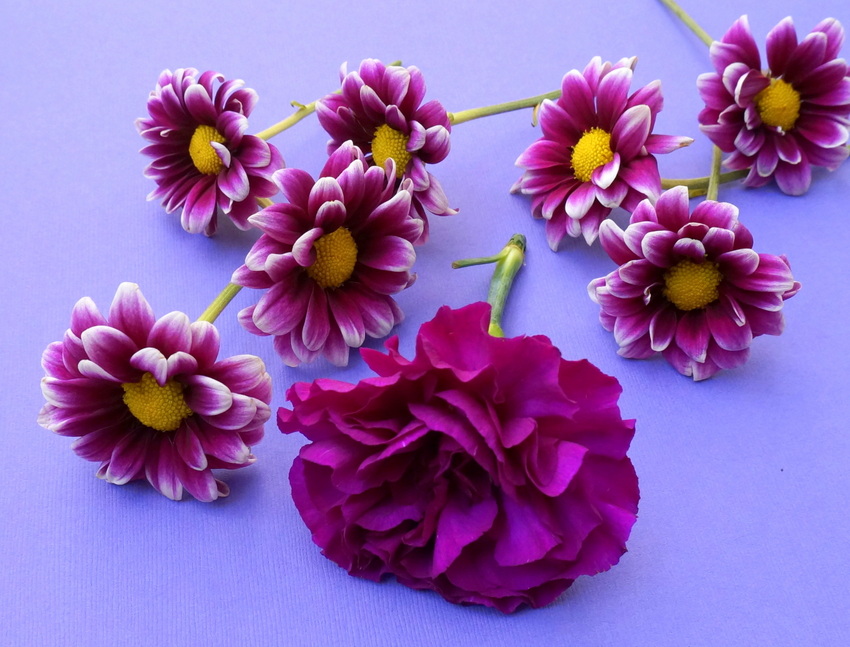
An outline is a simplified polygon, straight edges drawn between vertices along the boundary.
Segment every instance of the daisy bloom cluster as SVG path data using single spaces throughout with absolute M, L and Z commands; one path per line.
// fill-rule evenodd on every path
M 288 202 L 275 204 L 250 217 L 249 222 L 263 232 L 231 279 L 235 284 L 265 291 L 258 303 L 241 311 L 239 317 L 246 330 L 261 335 L 274 335 L 274 347 L 286 364 L 294 367 L 322 355 L 336 365 L 347 365 L 349 348 L 362 345 L 366 336 L 379 338 L 387 335 L 403 316 L 392 296 L 412 284 L 414 277 L 411 271 L 415 258 L 413 243 L 422 235 L 423 221 L 410 216 L 412 180 L 404 180 L 397 191 L 394 162 L 388 159 L 386 168 L 369 165 L 360 149 L 347 141 L 330 156 L 317 181 L 300 169 L 282 169 L 272 179 Z
M 59 435 L 77 437 L 71 448 L 81 457 L 100 464 L 97 476 L 111 483 L 120 484 L 145 478 L 157 491 L 171 499 L 180 500 L 184 489 L 200 501 L 211 501 L 230 493 L 227 485 L 213 476 L 211 469 L 239 469 L 255 462 L 251 447 L 263 438 L 263 425 L 270 416 L 271 381 L 262 361 L 255 356 L 241 355 L 219 360 L 219 336 L 215 327 L 207 321 L 190 322 L 186 315 L 176 311 L 157 319 L 136 284 L 121 283 L 106 317 L 102 315 L 92 300 L 86 297 L 76 303 L 64 339 L 48 345 L 41 362 L 46 374 L 41 385 L 46 402 L 39 415 L 39 424 Z
M 588 287 L 590 297 L 601 306 L 600 319 L 605 329 L 613 332 L 621 355 L 628 358 L 646 358 L 660 352 L 680 373 L 698 380 L 710 377 L 722 369 L 736 368 L 748 360 L 752 340 L 762 334 L 779 335 L 785 327 L 781 308 L 800 288 L 785 257 L 755 253 L 752 235 L 738 220 L 738 208 L 731 204 L 706 199 L 690 213 L 686 187 L 676 187 L 662 194 L 654 206 L 649 200 L 641 202 L 632 214 L 628 227 L 624 231 L 611 221 L 604 222 L 600 232 L 600 241 L 606 252 L 619 267 L 606 276 L 592 281 Z
M 213 235 L 217 227 L 217 213 L 219 209 L 241 229 L 248 229 L 247 218 L 257 211 L 257 198 L 267 198 L 277 193 L 270 176 L 284 165 L 282 157 L 276 148 L 258 137 L 246 134 L 248 119 L 258 99 L 256 92 L 242 87 L 242 80 L 225 80 L 221 74 L 211 71 L 200 74 L 192 68 L 163 71 L 147 102 L 148 117 L 136 119 L 137 130 L 149 143 L 140 151 L 153 159 L 145 171 L 146 176 L 155 180 L 157 187 L 147 199 L 160 199 L 168 214 L 182 207 L 181 225 L 187 232 Z
M 539 121 L 543 136 L 521 154 L 515 163 L 526 170 L 510 191 L 531 196 L 533 216 L 546 219 L 546 236 L 551 249 L 556 250 L 565 236 L 578 237 L 583 235 L 589 245 L 596 239 L 600 224 L 616 206 L 632 211 L 643 198 L 656 199 L 662 189 L 655 155 L 670 152 L 693 142 L 691 138 L 653 134 L 656 118 L 663 106 L 660 82 L 655 81 L 629 94 L 636 58 L 625 58 L 613 64 L 595 56 L 582 72 L 573 69 L 563 79 L 561 96 L 555 101 L 545 100 L 539 108 Z
M 491 306 L 480 302 L 455 311 L 445 306 L 418 332 L 415 357 L 410 361 L 399 354 L 397 337 L 387 341 L 388 354 L 364 349 L 361 354 L 377 376 L 352 384 L 327 379 L 295 384 L 286 394 L 293 408 L 278 411 L 278 425 L 285 434 L 299 431 L 311 441 L 301 449 L 289 474 L 296 507 L 324 555 L 355 576 L 377 581 L 390 573 L 409 588 L 433 590 L 453 603 L 486 605 L 508 613 L 525 604 L 536 608 L 552 601 L 582 575 L 594 575 L 617 564 L 636 518 L 639 495 L 637 477 L 626 453 L 634 432 L 634 420 L 622 420 L 617 404 L 620 384 L 585 361 L 566 361 L 545 336 L 498 338 L 487 333 Z
M 370 163 L 382 167 L 391 158 L 394 162 L 397 183 L 411 180 L 411 209 L 425 224 L 418 243 L 426 242 L 428 233 L 426 211 L 439 215 L 452 215 L 458 212 L 450 207 L 440 182 L 426 169 L 426 165 L 441 162 L 449 154 L 451 125 L 447 112 L 439 101 L 433 99 L 423 104 L 426 88 L 422 73 L 417 67 L 387 66 L 375 59 L 363 60 L 357 70 L 349 72 L 345 63 L 340 70 L 341 93 L 329 95 L 317 102 L 317 119 L 331 137 L 327 147 L 330 154 L 348 140 L 361 149 Z
M 848 156 L 848 127 L 850 123 L 850 68 L 838 55 L 844 39 L 844 31 L 840 23 L 832 18 L 824 20 L 799 42 L 791 18 L 786 18 L 769 32 L 766 44 L 767 69 L 763 68 L 758 48 L 751 33 L 747 18 L 743 16 L 734 23 L 721 40 L 711 44 L 710 53 L 715 72 L 700 75 L 697 87 L 706 106 L 699 115 L 700 128 L 721 150 L 731 154 L 724 162 L 732 170 L 749 170 L 744 184 L 753 187 L 763 186 L 774 179 L 783 192 L 793 195 L 804 194 L 810 186 L 813 165 L 835 170 Z

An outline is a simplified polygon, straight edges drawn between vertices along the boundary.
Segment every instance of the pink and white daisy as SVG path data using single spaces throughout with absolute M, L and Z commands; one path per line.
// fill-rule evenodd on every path
M 578 237 L 582 234 L 589 245 L 596 239 L 600 224 L 616 206 L 632 211 L 643 198 L 655 199 L 662 189 L 655 155 L 669 152 L 692 143 L 692 138 L 652 134 L 657 116 L 663 105 L 660 82 L 655 81 L 629 94 L 636 58 L 625 58 L 613 64 L 594 57 L 582 72 L 573 69 L 562 80 L 562 95 L 555 101 L 545 100 L 539 109 L 539 121 L 543 135 L 519 156 L 516 165 L 527 169 L 510 190 L 532 196 L 532 215 L 546 220 L 546 236 L 551 249 L 556 251 L 565 236 Z
M 200 74 L 193 68 L 163 71 L 147 102 L 149 117 L 136 119 L 136 129 L 150 143 L 140 151 L 153 159 L 145 171 L 145 176 L 155 180 L 157 188 L 148 196 L 149 200 L 160 199 L 168 214 L 182 206 L 181 225 L 190 233 L 214 234 L 217 226 L 217 210 L 221 210 L 241 229 L 248 229 L 247 218 L 258 210 L 256 198 L 267 198 L 276 194 L 276 188 L 270 180 L 273 173 L 284 166 L 283 158 L 276 148 L 258 137 L 246 134 L 249 116 L 258 98 L 255 91 L 240 87 L 245 83 L 240 80 L 225 81 L 223 75 L 210 71 Z
M 403 317 L 392 296 L 409 286 L 415 278 L 411 271 L 416 256 L 412 243 L 422 235 L 423 220 L 410 217 L 412 181 L 404 180 L 397 191 L 393 160 L 387 162 L 388 173 L 381 167 L 369 165 L 362 152 L 349 141 L 338 148 L 328 160 L 317 181 L 300 169 L 282 169 L 272 179 L 289 202 L 271 205 L 248 220 L 263 232 L 232 279 L 236 285 L 265 290 L 258 303 L 241 311 L 239 317 L 246 329 L 258 335 L 275 335 L 274 347 L 287 365 L 295 366 L 323 355 L 335 365 L 347 365 L 349 348 L 362 346 L 366 336 L 383 338 Z
M 200 501 L 211 501 L 230 493 L 227 485 L 213 476 L 211 469 L 238 469 L 254 463 L 251 447 L 263 438 L 263 425 L 270 416 L 271 381 L 261 359 L 245 354 L 219 360 L 219 334 L 213 325 L 205 321 L 190 322 L 185 313 L 173 312 L 157 320 L 136 284 L 121 283 L 106 317 L 88 297 L 79 300 L 72 311 L 70 327 L 61 341 L 51 343 L 43 353 L 42 364 L 46 373 L 41 385 L 46 402 L 39 415 L 39 424 L 59 435 L 77 437 L 71 448 L 84 459 L 101 463 L 96 476 L 116 485 L 145 478 L 157 491 L 171 499 L 181 500 L 184 489 Z
M 629 358 L 647 358 L 659 352 L 681 373 L 699 380 L 710 377 L 720 370 L 736 368 L 746 362 L 753 338 L 763 334 L 780 335 L 784 327 L 782 305 L 800 289 L 800 283 L 794 280 L 787 259 L 783 256 L 755 253 L 752 235 L 738 220 L 738 209 L 733 204 L 706 200 L 689 213 L 688 190 L 680 186 L 667 191 L 659 197 L 654 207 L 649 200 L 642 201 L 633 213 L 628 227 L 622 231 L 613 221 L 605 221 L 600 230 L 600 241 L 604 249 L 619 267 L 605 277 L 593 280 L 588 287 L 590 298 L 601 306 L 600 321 L 605 329 L 613 332 L 621 356 Z
M 699 114 L 700 129 L 722 150 L 732 154 L 724 162 L 732 170 L 750 170 L 744 184 L 753 187 L 764 186 L 774 177 L 781 191 L 793 195 L 804 194 L 811 185 L 811 166 L 822 166 L 834 171 L 848 156 L 848 127 L 850 123 L 850 69 L 843 59 L 837 58 L 844 39 L 844 31 L 840 23 L 832 18 L 822 21 L 799 43 L 791 18 L 785 18 L 768 33 L 766 47 L 768 69 L 763 69 L 760 54 L 749 27 L 747 16 L 743 16 L 734 23 L 721 40 L 711 44 L 710 55 L 716 72 L 703 74 L 698 79 L 698 89 L 706 106 Z
M 327 145 L 329 155 L 349 139 L 362 150 L 370 164 L 383 167 L 388 159 L 394 160 L 397 184 L 411 179 L 412 208 L 424 224 L 422 236 L 416 243 L 426 242 L 428 233 L 426 210 L 436 215 L 452 215 L 458 212 L 450 207 L 440 182 L 426 169 L 426 165 L 441 162 L 449 154 L 451 126 L 447 112 L 438 100 L 432 100 L 422 104 L 427 89 L 422 74 L 417 67 L 386 66 L 376 59 L 365 59 L 356 71 L 348 72 L 346 63 L 341 66 L 341 93 L 329 95 L 317 102 L 317 116 L 320 123 L 332 138 Z

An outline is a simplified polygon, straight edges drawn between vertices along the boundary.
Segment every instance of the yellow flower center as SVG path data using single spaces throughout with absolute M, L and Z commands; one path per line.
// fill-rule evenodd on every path
M 183 385 L 173 380 L 169 380 L 164 386 L 159 386 L 151 373 L 145 373 L 139 382 L 131 383 L 123 383 L 124 394 L 123 400 L 133 416 L 143 424 L 156 430 L 164 432 L 176 430 L 184 419 L 192 415 L 193 411 L 187 406 L 183 397 Z
M 612 160 L 614 155 L 610 147 L 610 134 L 602 129 L 595 127 L 585 132 L 573 148 L 571 163 L 575 177 L 582 182 L 590 181 L 593 171 L 597 168 L 606 164 Z
M 413 156 L 406 149 L 409 137 L 385 124 L 381 124 L 376 130 L 371 144 L 373 160 L 376 165 L 383 167 L 384 163 L 391 158 L 396 162 L 396 177 L 400 179 Z
M 700 263 L 696 263 L 690 260 L 682 260 L 664 274 L 664 296 L 680 310 L 687 311 L 703 308 L 719 298 L 718 287 L 722 280 L 723 276 L 716 263 L 708 261 Z
M 769 86 L 757 94 L 755 98 L 756 108 L 763 123 L 770 126 L 779 128 L 783 131 L 788 131 L 793 128 L 799 116 L 801 103 L 799 94 L 791 84 L 781 79 L 771 79 Z
M 323 289 L 339 287 L 351 277 L 357 260 L 357 246 L 353 237 L 347 228 L 342 227 L 319 238 L 313 245 L 316 252 L 316 261 L 307 268 L 307 274 L 312 279 Z
M 226 139 L 214 127 L 206 125 L 199 125 L 194 132 L 189 145 L 189 154 L 197 170 L 203 174 L 212 175 L 218 174 L 224 166 L 216 151 L 210 144 L 212 142 L 225 143 Z

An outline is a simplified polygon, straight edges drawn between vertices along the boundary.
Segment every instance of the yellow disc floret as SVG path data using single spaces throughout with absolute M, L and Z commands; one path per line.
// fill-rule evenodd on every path
M 224 166 L 216 151 L 210 144 L 212 142 L 225 143 L 227 139 L 213 127 L 206 125 L 199 125 L 194 132 L 189 145 L 189 154 L 197 170 L 203 174 L 212 175 L 218 174 L 224 167 Z
M 357 245 L 351 233 L 347 228 L 342 227 L 319 238 L 313 245 L 316 252 L 316 261 L 306 269 L 308 276 L 324 289 L 339 287 L 351 277 L 357 260 Z
M 411 153 L 406 150 L 409 137 L 385 124 L 383 124 L 376 129 L 371 145 L 374 164 L 382 167 L 387 160 L 391 158 L 395 161 L 397 178 L 401 178 L 412 157 Z
M 582 182 L 588 182 L 591 178 L 592 174 L 595 169 L 608 163 L 613 160 L 614 154 L 610 147 L 611 134 L 604 130 L 596 127 L 585 132 L 573 148 L 571 158 L 571 164 L 575 177 Z
M 757 94 L 755 98 L 756 108 L 763 123 L 769 126 L 778 128 L 784 131 L 789 131 L 794 127 L 800 113 L 801 100 L 799 94 L 791 84 L 781 79 L 771 79 L 769 86 Z
M 132 415 L 143 424 L 159 431 L 166 432 L 176 430 L 184 419 L 192 415 L 193 411 L 187 406 L 183 396 L 183 384 L 170 379 L 164 386 L 160 386 L 151 373 L 145 373 L 139 382 L 131 383 L 123 383 L 124 394 L 123 400 Z
M 664 296 L 679 310 L 688 311 L 705 307 L 719 298 L 718 287 L 722 280 L 723 276 L 716 263 L 709 261 L 698 263 L 688 260 L 682 260 L 664 274 Z

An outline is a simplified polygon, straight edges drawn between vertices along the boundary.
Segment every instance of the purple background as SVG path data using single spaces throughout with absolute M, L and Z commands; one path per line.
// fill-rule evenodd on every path
M 290 113 L 289 100 L 308 102 L 336 88 L 338 64 L 371 56 L 420 66 L 432 97 L 454 111 L 550 91 L 570 68 L 582 68 L 594 54 L 609 60 L 638 55 L 634 88 L 660 77 L 667 99 L 656 132 L 694 136 L 695 145 L 660 159 L 663 176 L 707 175 L 711 148 L 697 130 L 695 76 L 710 69 L 706 48 L 654 0 L 575 2 L 309 2 L 251 2 L 102 1 L 5 3 L 0 31 L 3 234 L 0 238 L 3 367 L 0 414 L 0 643 L 11 645 L 266 644 L 319 645 L 727 645 L 846 645 L 850 639 L 848 569 L 850 465 L 848 231 L 849 164 L 831 174 L 820 169 L 807 196 L 792 199 L 771 188 L 722 187 L 720 198 L 736 203 L 761 252 L 787 255 L 804 289 L 786 305 L 786 334 L 757 339 L 747 366 L 695 385 L 661 360 L 631 361 L 618 358 L 612 336 L 601 328 L 585 285 L 614 267 L 600 248 L 569 240 L 564 252 L 552 254 L 525 198 L 509 195 L 517 155 L 538 136 L 526 110 L 457 126 L 449 159 L 434 168 L 459 216 L 432 219 L 432 240 L 418 252 L 418 283 L 397 297 L 408 319 L 396 330 L 409 353 L 417 327 L 445 303 L 456 307 L 486 296 L 489 268 L 449 269 L 450 260 L 493 253 L 516 231 L 529 237 L 527 264 L 517 280 L 504 325 L 508 334 L 546 333 L 568 358 L 586 357 L 623 383 L 622 412 L 639 420 L 631 454 L 643 489 L 640 516 L 621 564 L 600 576 L 581 579 L 552 606 L 507 617 L 484 608 L 462 608 L 390 581 L 376 584 L 354 579 L 319 554 L 291 501 L 286 473 L 302 441 L 269 427 L 254 467 L 222 476 L 232 487 L 231 497 L 213 504 L 169 501 L 142 483 L 116 488 L 93 477 L 96 466 L 72 455 L 68 441 L 37 426 L 41 350 L 61 336 L 75 300 L 87 294 L 106 309 L 120 281 L 136 281 L 160 316 L 176 308 L 196 317 L 226 283 L 256 236 L 225 225 L 215 239 L 187 235 L 159 204 L 144 201 L 154 184 L 142 176 L 141 140 L 133 126 L 161 69 L 193 66 L 244 79 L 261 97 L 250 123 L 256 132 Z M 757 40 L 789 13 L 804 34 L 826 15 L 850 22 L 847 0 L 744 2 L 685 2 L 709 33 L 718 38 L 737 16 L 748 11 Z M 225 355 L 247 352 L 263 356 L 275 381 L 275 409 L 291 383 L 324 375 L 353 381 L 368 374 L 358 356 L 345 371 L 323 363 L 291 370 L 276 359 L 269 341 L 241 331 L 234 314 L 257 297 L 246 289 L 218 321 Z M 324 161 L 326 135 L 312 117 L 274 139 L 289 165 L 317 173 Z

